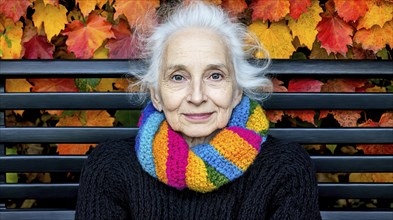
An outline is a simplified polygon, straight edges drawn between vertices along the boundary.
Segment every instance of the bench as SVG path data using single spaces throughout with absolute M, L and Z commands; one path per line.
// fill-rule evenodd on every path
M 136 97 L 123 93 L 5 93 L 5 80 L 12 78 L 88 78 L 121 77 L 130 70 L 134 72 L 144 71 L 145 67 L 141 61 L 107 60 L 0 60 L 0 219 L 73 219 L 75 210 L 62 208 L 26 209 L 6 208 L 5 203 L 10 199 L 28 199 L 28 198 L 70 201 L 76 202 L 78 183 L 53 183 L 9 184 L 5 182 L 5 172 L 79 172 L 86 156 L 32 155 L 5 156 L 5 145 L 19 143 L 98 143 L 109 137 L 120 138 L 135 136 L 138 128 L 68 127 L 5 127 L 5 110 L 30 109 L 141 109 L 142 105 L 136 103 Z M 389 78 L 393 80 L 393 66 L 391 61 L 365 60 L 361 61 L 351 60 L 274 60 L 269 72 L 279 77 L 346 78 Z M 263 104 L 266 109 L 330 109 L 393 110 L 393 93 L 274 93 L 270 99 Z M 360 143 L 393 144 L 393 128 L 272 128 L 270 134 L 276 137 L 305 144 L 344 143 Z M 338 156 L 311 156 L 319 173 L 364 172 L 393 172 L 393 155 L 378 155 Z M 318 183 L 319 191 L 321 201 L 328 199 L 350 198 L 363 199 L 386 199 L 393 202 L 393 183 Z M 322 219 L 392 219 L 393 209 L 321 209 Z

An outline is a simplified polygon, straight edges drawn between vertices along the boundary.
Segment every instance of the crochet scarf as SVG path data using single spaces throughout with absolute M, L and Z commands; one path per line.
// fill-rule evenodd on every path
M 139 130 L 137 135 L 135 148 L 138 159 L 143 169 L 153 177 L 170 186 L 180 190 L 186 188 L 203 193 L 212 191 L 227 183 L 232 181 L 241 176 L 253 162 L 260 151 L 261 145 L 266 139 L 269 123 L 260 105 L 246 96 L 244 96 L 241 101 L 234 109 L 227 126 L 219 131 L 211 140 L 208 144 L 200 144 L 190 148 L 180 133 L 173 130 L 165 119 L 164 114 L 156 110 L 153 106 L 151 102 L 145 107 L 139 120 Z

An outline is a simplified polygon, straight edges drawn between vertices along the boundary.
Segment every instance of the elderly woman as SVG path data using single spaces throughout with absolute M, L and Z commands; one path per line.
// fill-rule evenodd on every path
M 265 92 L 271 90 L 271 82 L 262 75 L 264 68 L 249 65 L 244 50 L 248 32 L 242 25 L 235 23 L 219 8 L 201 3 L 195 3 L 180 8 L 155 29 L 149 40 L 148 49 L 152 52 L 148 70 L 141 78 L 141 83 L 150 93 L 151 100 L 142 112 L 137 139 L 107 141 L 99 145 L 90 155 L 82 171 L 75 219 L 297 219 L 320 219 L 318 207 L 318 195 L 315 176 L 309 156 L 299 145 L 286 143 L 267 135 L 269 123 L 261 107 L 255 99 L 261 98 L 257 93 L 262 88 Z

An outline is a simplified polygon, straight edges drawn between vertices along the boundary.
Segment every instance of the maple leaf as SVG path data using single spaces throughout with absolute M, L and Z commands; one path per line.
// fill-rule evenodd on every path
M 362 183 L 367 182 L 373 182 L 372 177 L 372 173 L 350 173 L 349 176 L 349 182 L 355 182 L 357 183 L 364 182 Z
M 24 49 L 22 53 L 22 56 L 27 59 L 52 59 L 53 57 L 53 53 L 54 47 L 51 43 L 47 42 L 47 37 L 43 36 L 36 35 L 27 42 L 23 43 L 23 47 Z
M 333 53 L 328 54 L 326 50 L 325 49 L 321 47 L 321 45 L 320 41 L 316 41 L 318 40 L 314 41 L 313 45 L 311 50 L 310 59 L 335 59 L 335 57 Z
M 113 87 L 115 83 L 118 79 L 119 78 L 102 78 L 99 84 L 95 87 L 95 91 L 100 92 L 104 92 L 113 91 Z
M 369 0 L 371 1 L 366 1 L 367 4 L 369 9 L 366 13 L 364 17 L 360 18 L 357 27 L 358 31 L 362 28 L 368 29 L 375 25 L 377 25 L 381 27 L 383 27 L 386 22 L 392 20 L 393 18 L 393 3 L 389 3 L 384 1 L 374 0 Z
M 66 12 L 67 14 L 67 10 L 62 4 L 57 7 L 50 4 L 45 5 L 42 1 L 43 0 L 37 0 L 35 3 L 34 7 L 35 11 L 32 17 L 35 25 L 40 31 L 43 27 L 44 28 L 47 35 L 47 36 L 49 42 L 51 40 L 53 36 L 58 35 L 63 28 L 64 30 L 64 25 L 68 22 Z
M 139 88 L 129 88 L 130 84 L 135 83 L 135 79 L 134 81 L 129 79 L 127 79 L 121 78 L 123 79 L 119 79 L 115 82 L 114 86 L 116 86 L 114 87 L 121 91 L 136 92 L 140 91 Z M 132 90 L 129 90 L 130 89 Z
M 295 118 L 297 117 L 303 121 L 308 122 L 316 126 L 315 122 L 314 121 L 315 111 L 313 110 L 285 110 L 285 114 L 291 116 L 289 117 Z
M 0 3 L 0 14 L 2 14 L 6 16 L 4 17 L 10 18 L 15 22 L 19 21 L 19 20 L 21 16 L 25 16 L 27 12 L 27 9 L 30 5 L 31 4 L 29 0 L 12 0 L 14 1 L 8 0 L 1 0 Z
M 32 85 L 25 79 L 6 79 L 6 87 L 5 85 L 6 92 L 30 92 L 30 90 L 32 87 Z
M 0 56 L 4 59 L 19 59 L 21 56 L 22 47 L 21 43 L 21 39 L 23 34 L 23 30 L 22 29 L 23 25 L 22 22 L 18 21 L 15 24 L 12 19 L 8 18 L 6 18 L 0 14 Z
M 373 182 L 385 183 L 389 183 L 393 182 L 393 173 L 372 173 L 372 176 Z
M 383 114 L 382 115 L 379 122 L 380 127 L 393 127 L 393 112 L 387 112 Z
M 323 84 L 321 81 L 312 79 L 291 79 L 288 84 L 288 92 L 319 92 L 321 91 L 321 87 Z
M 393 144 L 358 144 L 357 147 L 358 149 L 363 150 L 364 154 L 367 155 L 373 155 L 371 154 L 378 155 L 389 155 L 393 154 Z
M 288 0 L 277 0 L 273 1 L 269 0 L 256 0 L 251 3 L 250 7 L 253 9 L 252 18 L 253 21 L 260 19 L 264 21 L 270 20 L 271 21 L 278 21 L 284 18 L 289 12 L 290 8 L 290 4 Z
M 306 12 L 308 7 L 312 5 L 311 0 L 289 0 L 290 4 L 290 11 L 289 15 L 294 19 L 298 19 L 299 18 L 301 14 Z M 317 2 L 319 3 L 319 1 L 314 0 L 314 5 L 316 1 Z
M 221 6 L 228 12 L 233 16 L 235 16 L 242 12 L 248 7 L 246 2 L 243 0 L 222 0 Z
M 279 80 L 276 78 L 272 78 L 273 88 L 273 92 L 286 92 L 288 91 L 286 87 L 284 86 L 283 85 L 284 82 Z
M 114 4 L 114 7 L 116 11 L 114 15 L 114 19 L 117 19 L 119 15 L 124 14 L 127 18 L 129 25 L 132 27 L 136 25 L 138 19 L 142 18 L 146 15 L 149 10 L 153 13 L 154 13 L 156 8 L 158 8 L 160 4 L 159 0 L 135 0 L 131 1 L 127 0 L 116 0 Z
M 362 1 L 344 0 L 334 0 L 335 6 L 336 9 L 338 14 L 343 20 L 347 22 L 351 21 L 355 21 L 366 14 L 368 7 L 366 1 Z
M 267 23 L 268 22 L 264 23 L 260 21 L 257 21 L 252 23 L 249 27 L 249 31 L 254 32 L 263 46 L 269 51 L 271 58 L 275 58 L 277 59 L 284 58 L 289 58 L 295 50 L 294 46 L 291 44 L 292 38 L 290 31 L 288 27 L 284 21 L 272 23 L 269 28 Z
M 370 88 L 367 88 L 366 87 L 365 92 L 378 92 L 378 93 L 382 92 L 386 92 L 386 88 L 384 87 L 374 86 Z
M 57 151 L 59 155 L 83 155 L 91 148 L 89 147 L 94 147 L 97 145 L 95 144 L 58 144 L 57 147 Z
M 379 123 L 377 122 L 375 122 L 370 119 L 366 120 L 368 121 L 362 123 L 357 126 L 360 127 L 379 127 Z
M 339 53 L 345 56 L 345 55 L 348 50 L 347 45 L 352 45 L 352 40 L 351 36 L 353 35 L 353 31 L 351 26 L 343 21 L 342 19 L 336 16 L 325 15 L 322 16 L 322 20 L 318 23 L 317 28 L 318 33 L 317 38 L 321 43 L 321 47 L 326 49 L 326 50 L 329 55 L 332 51 L 334 54 Z
M 132 35 L 126 20 L 120 19 L 119 23 L 118 24 L 113 26 L 112 28 L 113 34 L 114 32 L 115 39 L 110 39 L 106 45 L 104 46 L 109 49 L 109 58 L 114 59 L 131 59 L 140 58 L 140 55 L 141 51 L 138 47 L 137 39 Z
M 113 117 L 111 117 L 109 113 L 105 110 L 88 110 L 86 116 L 86 123 L 83 125 L 88 126 L 98 126 L 102 127 L 104 126 L 108 127 L 112 127 L 115 120 Z
M 321 88 L 321 92 L 356 92 L 356 89 L 361 87 L 365 85 L 368 81 L 367 79 L 329 79 Z
M 319 118 L 319 120 L 325 118 L 330 114 L 331 114 L 331 110 L 320 110 L 319 116 L 318 120 Z
M 68 36 L 66 43 L 68 47 L 68 51 L 73 52 L 77 58 L 86 59 L 91 58 L 95 50 L 102 44 L 105 39 L 115 37 L 111 29 L 111 24 L 102 17 L 98 15 L 94 14 L 90 14 L 85 25 L 80 21 L 75 20 L 67 26 L 63 32 L 63 34 Z
M 284 113 L 282 110 L 266 110 L 266 115 L 269 121 L 274 123 L 278 123 L 277 122 L 282 120 L 282 115 L 283 117 Z
M 312 5 L 313 6 L 309 8 L 307 12 L 302 14 L 296 18 L 296 22 L 293 18 L 289 18 L 288 25 L 292 32 L 293 36 L 297 36 L 299 39 L 300 43 L 305 45 L 306 46 L 310 49 L 311 49 L 315 40 L 316 36 L 319 33 L 316 29 L 317 25 L 321 20 L 322 19 L 319 14 L 323 12 L 322 8 L 319 5 L 319 1 L 314 0 Z
M 93 58 L 94 59 L 108 59 L 109 55 L 109 50 L 103 45 L 101 45 L 98 49 L 94 51 Z
M 360 115 L 361 111 L 355 110 L 354 110 L 332 110 L 331 113 L 332 113 L 334 117 L 340 125 L 342 127 L 356 127 L 358 119 L 362 116 Z
M 49 4 L 54 6 L 57 7 L 59 6 L 59 0 L 43 0 L 43 1 L 45 5 Z
M 28 81 L 34 84 L 33 88 L 32 89 L 33 92 L 78 92 L 78 90 L 76 86 L 75 87 L 74 79 L 66 78 L 53 78 L 39 79 L 33 78 L 35 79 L 28 79 Z
M 78 4 L 79 8 L 84 16 L 87 16 L 90 12 L 94 10 L 96 5 L 97 5 L 97 0 L 75 0 L 75 3 Z
M 392 48 L 393 44 L 393 19 L 392 21 L 386 22 L 382 29 L 380 26 L 375 25 L 370 29 L 369 30 L 363 29 L 357 31 L 354 37 L 354 41 L 361 44 L 363 49 L 370 50 L 371 50 L 375 53 L 376 53 L 380 50 L 386 47 L 386 44 L 390 45 Z

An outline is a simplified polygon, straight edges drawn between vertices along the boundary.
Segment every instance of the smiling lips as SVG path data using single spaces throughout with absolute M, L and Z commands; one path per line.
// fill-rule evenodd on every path
M 213 113 L 211 112 L 209 113 L 205 113 L 189 114 L 184 114 L 184 115 L 188 120 L 193 121 L 204 121 L 208 119 L 209 119 L 209 118 Z

